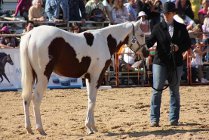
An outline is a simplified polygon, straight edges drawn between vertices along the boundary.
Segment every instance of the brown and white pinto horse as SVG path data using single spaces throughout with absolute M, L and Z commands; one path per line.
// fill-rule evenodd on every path
M 40 104 L 47 86 L 48 81 L 52 72 L 54 72 L 60 75 L 74 78 L 83 77 L 86 79 L 86 83 L 88 96 L 88 106 L 85 124 L 88 134 L 98 131 L 96 130 L 94 118 L 94 109 L 96 100 L 97 90 L 102 82 L 103 76 L 111 61 L 112 55 L 125 43 L 135 51 L 142 51 L 139 49 L 145 42 L 145 37 L 139 26 L 140 22 L 129 22 L 116 25 L 112 25 L 102 29 L 92 30 L 87 31 L 77 34 L 70 33 L 55 27 L 43 25 L 35 28 L 21 38 L 20 48 L 22 79 L 22 94 L 25 117 L 25 126 L 28 133 L 32 133 L 31 124 L 29 116 L 29 106 L 32 99 L 36 123 L 36 128 L 42 135 L 46 135 L 42 125 L 40 110 Z M 35 84 L 34 92 L 32 92 L 34 84 Z

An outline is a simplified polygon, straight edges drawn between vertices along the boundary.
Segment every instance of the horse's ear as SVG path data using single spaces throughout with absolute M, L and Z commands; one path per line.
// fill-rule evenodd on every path
M 138 19 L 135 23 L 135 26 L 138 26 L 138 28 L 141 23 L 140 19 L 139 21 Z
M 140 29 L 141 31 L 140 25 L 141 23 L 141 21 L 139 20 L 135 22 L 134 25 L 137 30 L 139 30 Z

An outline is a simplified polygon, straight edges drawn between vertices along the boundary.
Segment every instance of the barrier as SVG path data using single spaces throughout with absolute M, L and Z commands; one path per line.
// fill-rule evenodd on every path
M 21 75 L 20 64 L 19 57 L 20 59 L 19 53 L 19 49 L 17 48 L 13 49 L 2 49 L 1 48 L 0 53 L 5 53 L 10 56 L 13 62 L 13 65 L 6 63 L 5 66 L 2 66 L 0 61 L 0 80 L 2 76 L 2 81 L 0 84 L 0 91 L 11 90 L 17 90 L 21 89 Z M 62 88 L 82 88 L 83 86 L 82 79 L 80 78 L 72 78 L 60 76 L 53 73 L 52 74 L 48 84 L 48 88 L 52 89 L 57 88 L 61 89 Z M 2 70 L 5 70 L 5 74 L 7 77 L 9 81 L 7 81 L 6 77 L 3 75 Z

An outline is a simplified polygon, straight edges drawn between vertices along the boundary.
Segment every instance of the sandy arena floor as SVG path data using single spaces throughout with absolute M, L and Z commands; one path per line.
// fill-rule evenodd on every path
M 0 92 L 0 140 L 70 140 L 74 139 L 77 140 L 114 140 L 118 139 L 145 140 L 143 139 L 150 140 L 160 139 L 169 140 L 209 140 L 209 86 L 183 87 L 182 85 L 181 90 L 181 106 L 180 125 L 176 127 L 168 125 L 169 97 L 168 90 L 163 92 L 160 127 L 152 128 L 149 125 L 150 99 L 151 91 L 151 87 L 125 88 L 115 88 L 107 90 L 99 90 L 97 98 L 97 102 L 95 110 L 95 115 L 96 125 L 99 132 L 89 136 L 86 133 L 84 125 L 87 103 L 86 89 L 48 90 L 47 91 L 42 102 L 41 107 L 42 119 L 45 131 L 49 135 L 45 136 L 41 136 L 35 129 L 35 123 L 33 113 L 31 107 L 31 118 L 32 128 L 35 134 L 31 135 L 27 134 L 24 128 L 24 117 L 20 92 Z

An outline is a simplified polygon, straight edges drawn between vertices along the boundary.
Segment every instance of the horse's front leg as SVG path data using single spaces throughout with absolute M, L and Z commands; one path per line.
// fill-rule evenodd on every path
M 2 75 L 0 75 L 1 81 L 0 79 L 0 83 L 2 83 L 3 79 Z
M 4 72 L 3 75 L 9 83 L 10 83 L 10 82 L 6 74 Z
M 92 133 L 97 132 L 97 130 L 95 126 L 94 113 L 94 109 L 96 101 L 97 91 L 96 84 L 96 80 L 91 79 L 91 82 L 88 81 L 90 80 L 86 79 L 86 84 L 88 96 L 88 105 L 87 114 L 86 118 L 85 125 L 87 129 L 87 134 L 94 134 Z
M 37 81 L 38 81 L 36 86 L 35 91 L 33 95 L 33 106 L 34 112 L 36 123 L 36 130 L 38 130 L 41 135 L 46 135 L 46 134 L 43 128 L 42 123 L 41 117 L 40 110 L 41 101 L 43 97 L 43 95 L 46 89 L 48 81 L 43 74 L 42 78 L 40 78 L 41 76 L 39 77 Z

